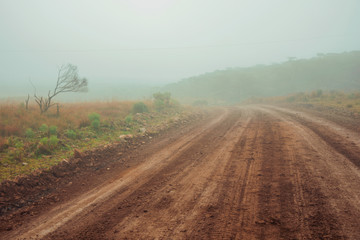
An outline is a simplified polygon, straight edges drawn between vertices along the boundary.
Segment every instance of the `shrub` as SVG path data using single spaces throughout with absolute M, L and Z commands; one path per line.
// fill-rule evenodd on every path
M 91 127 L 96 130 L 99 130 L 100 126 L 100 121 L 96 119 L 91 122 Z
M 76 137 L 76 132 L 74 130 L 70 129 L 68 130 L 67 130 L 65 134 L 66 134 L 67 137 L 71 139 L 75 139 Z
M 52 150 L 56 149 L 58 145 L 59 141 L 59 139 L 54 135 L 53 135 L 49 138 L 45 137 L 40 140 L 38 145 L 37 148 L 36 152 L 37 154 L 41 154 L 50 155 Z
M 57 135 L 57 127 L 55 126 L 50 126 L 49 129 L 49 134 L 52 135 Z
M 100 115 L 97 113 L 92 113 L 88 115 L 88 117 L 91 123 L 90 124 L 93 129 L 98 130 L 100 127 Z
M 24 144 L 21 142 L 16 142 L 15 147 L 16 148 L 11 149 L 9 153 L 10 157 L 15 160 L 18 161 L 22 160 L 22 159 L 24 156 Z
M 46 134 L 48 133 L 48 126 L 46 124 L 42 124 L 39 129 L 41 133 Z
M 57 146 L 59 141 L 57 137 L 57 136 L 52 135 L 52 137 L 51 135 L 48 141 L 48 145 L 50 148 L 51 149 L 55 149 Z
M 160 112 L 161 111 L 165 108 L 166 105 L 165 104 L 162 100 L 158 99 L 155 99 L 154 102 L 154 106 L 156 111 Z
M 100 122 L 100 115 L 97 113 L 92 113 L 88 115 L 88 117 L 91 123 L 92 122 L 96 120 Z
M 156 111 L 162 111 L 164 108 L 169 106 L 170 105 L 171 93 L 167 92 L 163 93 L 159 92 L 153 94 L 154 100 L 154 104 Z
M 49 148 L 49 144 L 48 146 L 49 139 L 46 137 L 45 137 L 40 140 L 38 146 L 37 144 L 36 154 L 42 155 L 41 154 L 49 155 L 51 154 L 51 150 Z
M 47 137 L 44 137 L 38 142 L 42 145 L 47 145 L 48 141 L 48 138 Z
M 130 114 L 126 116 L 125 120 L 126 124 L 131 124 L 133 120 L 133 118 L 131 114 Z
M 35 135 L 34 131 L 30 128 L 28 128 L 25 133 L 25 137 L 28 138 L 34 138 L 35 136 Z
M 134 104 L 132 108 L 132 112 L 133 114 L 140 113 L 148 112 L 149 111 L 147 105 L 145 103 L 141 102 L 138 102 Z

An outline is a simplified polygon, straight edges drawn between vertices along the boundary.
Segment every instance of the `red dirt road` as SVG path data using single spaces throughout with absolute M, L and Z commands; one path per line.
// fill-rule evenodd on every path
M 16 218 L 12 218 L 13 226 L 5 231 L 0 232 L 0 239 L 360 239 L 360 133 L 326 119 L 306 113 L 276 107 L 254 106 L 248 107 L 221 109 L 207 118 L 143 146 L 130 162 L 135 162 L 125 170 L 116 167 L 116 162 L 109 171 L 105 171 L 94 180 L 90 175 L 84 180 L 87 184 L 87 188 L 80 188 L 75 184 L 62 191 L 65 198 L 61 201 L 44 206 L 36 216 L 25 216 L 16 224 Z

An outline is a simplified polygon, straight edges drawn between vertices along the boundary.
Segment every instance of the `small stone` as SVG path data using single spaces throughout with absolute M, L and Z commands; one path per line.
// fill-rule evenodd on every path
M 263 220 L 260 220 L 256 221 L 256 224 L 265 224 L 267 223 Z

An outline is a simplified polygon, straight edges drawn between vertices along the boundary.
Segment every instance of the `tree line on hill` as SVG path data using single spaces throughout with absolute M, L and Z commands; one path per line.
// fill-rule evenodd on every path
M 199 100 L 206 101 L 212 104 L 222 104 L 237 103 L 252 97 L 267 97 L 283 95 L 299 92 L 306 92 L 319 89 L 328 90 L 342 90 L 346 91 L 355 90 L 360 90 L 360 51 L 353 51 L 353 52 L 322 54 L 318 54 L 316 57 L 308 59 L 301 59 L 291 58 L 287 61 L 282 63 L 269 65 L 261 65 L 245 68 L 232 68 L 224 70 L 220 70 L 181 80 L 182 81 L 165 86 L 163 90 L 171 92 L 174 97 L 184 102 L 189 103 L 198 102 Z

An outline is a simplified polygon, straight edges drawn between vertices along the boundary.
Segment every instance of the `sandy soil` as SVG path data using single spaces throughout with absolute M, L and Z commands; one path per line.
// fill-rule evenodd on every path
M 61 183 L 51 193 L 52 198 L 44 198 L 1 215 L 0 239 L 7 239 L 360 239 L 360 133 L 338 123 L 311 114 L 278 107 L 261 106 L 217 109 L 214 113 L 203 119 L 186 126 L 182 126 L 135 149 L 114 149 L 104 157 L 114 159 L 95 173 L 88 169 L 76 177 L 66 175 L 59 177 Z

